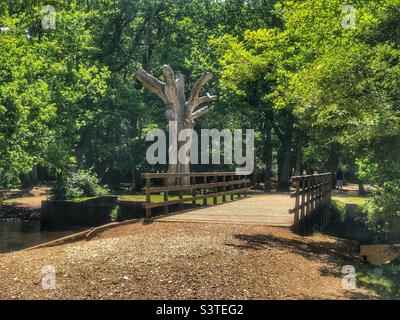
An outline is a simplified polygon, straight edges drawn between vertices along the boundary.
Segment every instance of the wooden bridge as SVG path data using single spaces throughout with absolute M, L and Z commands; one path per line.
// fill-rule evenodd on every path
M 152 218 L 161 222 L 198 222 L 244 224 L 292 227 L 301 234 L 305 234 L 314 230 L 321 230 L 320 226 L 326 227 L 328 221 L 327 212 L 328 203 L 330 199 L 331 186 L 330 173 L 307 176 L 293 177 L 292 182 L 296 190 L 291 193 L 285 193 L 265 194 L 250 191 L 251 183 L 250 177 L 229 172 L 177 174 L 162 173 L 160 174 L 148 173 L 142 175 L 146 182 L 146 201 L 144 205 L 146 210 L 146 218 Z M 175 185 L 169 187 L 168 182 L 172 178 L 180 179 L 188 178 L 189 183 L 183 185 L 181 180 Z M 163 193 L 163 201 L 153 202 L 151 196 L 155 193 Z M 162 209 L 163 214 L 152 217 L 152 209 Z M 170 197 L 172 192 L 179 195 L 171 199 Z M 161 180 L 161 186 L 152 182 Z M 176 212 L 170 213 L 171 208 Z M 247 196 L 251 192 L 251 197 Z
M 180 222 L 205 222 L 220 223 L 243 224 L 263 225 L 289 227 L 293 225 L 293 215 L 288 213 L 288 209 L 294 207 L 294 200 L 290 198 L 289 194 L 268 194 L 270 195 L 252 193 L 250 197 L 235 201 L 223 204 L 191 211 L 169 215 L 164 217 L 157 218 L 157 221 Z

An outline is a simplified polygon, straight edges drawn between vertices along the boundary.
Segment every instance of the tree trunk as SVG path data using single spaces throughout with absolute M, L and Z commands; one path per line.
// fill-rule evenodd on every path
M 178 163 L 174 164 L 170 163 L 168 167 L 168 173 L 190 173 L 190 165 L 181 163 L 180 163 L 178 159 Z M 190 177 L 183 177 L 182 179 L 176 178 L 172 178 L 168 179 L 168 185 L 180 185 L 178 184 L 189 185 L 190 183 Z M 187 125 L 182 118 L 178 118 L 177 125 L 177 131 L 176 135 L 171 135 L 176 138 L 182 130 L 187 128 L 191 128 L 191 126 Z M 176 145 L 178 146 L 177 151 L 184 147 L 185 148 L 184 153 L 187 155 L 190 149 L 190 144 L 185 144 L 185 141 L 175 141 Z M 185 106 L 178 106 L 178 110 L 184 109 Z M 176 153 L 176 158 L 178 155 Z M 171 144 L 171 140 L 169 143 Z
M 278 190 L 281 191 L 289 191 L 291 172 L 291 145 L 292 144 L 287 141 L 283 144 L 278 156 Z
M 291 175 L 293 158 L 292 155 L 292 143 L 293 133 L 294 119 L 293 114 L 289 111 L 281 113 L 279 123 L 281 123 L 281 128 L 277 124 L 273 124 L 274 130 L 278 138 L 280 143 L 280 147 L 278 150 L 277 160 L 278 164 L 278 191 L 288 191 L 290 186 L 290 179 Z
M 327 163 L 327 167 L 328 167 L 332 174 L 332 187 L 335 188 L 336 186 L 336 171 L 338 167 L 339 163 L 340 153 L 340 145 L 336 143 L 332 143 L 330 147 L 328 159 Z
M 364 189 L 364 184 L 360 181 L 359 180 L 358 185 L 359 188 L 358 195 L 363 196 L 367 195 L 366 194 L 365 187 Z
M 298 133 L 299 137 L 298 135 L 296 150 L 296 161 L 294 175 L 297 176 L 301 175 L 302 171 L 302 138 L 301 133 Z
M 266 168 L 265 171 L 264 188 L 264 192 L 266 193 L 270 193 L 271 191 L 272 165 L 272 136 L 271 129 L 272 131 L 271 125 L 269 120 L 268 119 L 265 125 L 265 164 Z
M 174 118 L 169 115 L 165 117 L 170 121 L 177 121 L 177 132 L 170 137 L 177 138 L 182 130 L 189 128 L 194 128 L 191 124 L 193 120 L 186 104 L 185 89 L 185 80 L 184 76 L 180 73 L 178 73 L 175 81 L 175 86 L 172 108 L 172 109 L 175 114 Z M 178 155 L 178 151 L 183 147 L 185 147 L 184 153 L 187 155 L 190 149 L 190 144 L 186 144 L 186 141 L 175 141 L 177 146 L 176 155 L 175 155 L 178 160 L 178 164 L 169 164 L 168 173 L 190 173 L 190 168 L 189 164 L 184 164 L 179 162 Z M 168 185 L 174 185 L 181 184 L 186 185 L 190 184 L 190 177 L 183 177 L 182 179 L 178 179 L 174 178 L 168 179 Z M 172 143 L 170 140 L 169 144 L 171 147 Z
M 136 188 L 136 170 L 133 168 L 131 171 L 132 178 L 131 182 L 132 180 L 132 192 L 135 192 Z
M 31 187 L 37 185 L 39 181 L 38 179 L 38 175 L 37 166 L 33 166 L 33 167 L 30 173 L 27 174 L 24 179 L 24 186 L 27 187 Z

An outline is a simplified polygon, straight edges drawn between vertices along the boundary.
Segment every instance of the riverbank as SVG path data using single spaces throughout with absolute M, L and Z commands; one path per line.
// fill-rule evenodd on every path
M 0 205 L 0 221 L 36 221 L 40 220 L 41 205 L 42 201 L 47 199 L 48 195 L 48 188 L 44 189 L 37 187 L 32 189 L 28 196 L 21 197 L 4 200 Z
M 342 289 L 342 266 L 350 264 L 357 267 L 361 262 L 353 242 L 325 236 L 299 237 L 286 228 L 278 228 L 263 226 L 196 223 L 177 223 L 155 222 L 146 226 L 139 222 L 104 231 L 89 241 L 83 241 L 52 247 L 11 253 L 0 255 L 0 299 L 373 299 L 378 297 L 373 291 L 363 289 L 347 290 Z M 42 267 L 52 265 L 56 271 L 56 290 L 42 290 Z
M 0 253 L 4 253 L 23 249 L 67 236 L 82 229 L 79 227 L 70 227 L 62 229 L 43 232 L 41 224 L 41 202 L 47 199 L 47 195 L 43 195 L 44 191 L 37 187 L 27 196 L 5 200 L 0 207 Z
M 0 220 L 7 221 L 40 221 L 41 202 L 48 198 L 45 196 L 31 196 L 33 197 L 28 197 L 12 199 L 4 201 L 0 206 Z
M 0 253 L 6 253 L 24 249 L 58 239 L 72 234 L 82 230 L 78 228 L 65 231 L 55 231 L 43 232 L 41 229 L 40 221 L 13 221 L 7 220 L 9 221 L 0 220 Z
M 40 221 L 40 208 L 36 208 L 24 207 L 13 205 L 4 205 L 0 206 L 0 221 Z

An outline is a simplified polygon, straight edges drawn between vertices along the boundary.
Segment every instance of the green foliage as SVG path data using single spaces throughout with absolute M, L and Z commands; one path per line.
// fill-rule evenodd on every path
M 400 261 L 395 261 L 391 263 L 378 266 L 368 265 L 363 265 L 357 268 L 357 282 L 359 286 L 374 290 L 378 293 L 383 297 L 389 299 L 400 299 Z
M 1 26 L 9 29 L 0 33 L 0 188 L 10 188 L 19 184 L 20 176 L 29 172 L 34 165 L 41 165 L 55 171 L 59 171 L 74 162 L 73 149 L 78 137 L 78 131 L 91 116 L 93 103 L 105 92 L 105 80 L 109 74 L 106 69 L 90 59 L 90 50 L 92 35 L 88 31 L 86 21 L 88 15 L 75 7 L 78 1 L 57 1 L 57 30 L 43 30 L 40 24 L 43 17 L 41 12 L 42 4 L 39 0 L 30 5 L 5 8 L 1 15 Z
M 114 222 L 118 222 L 123 220 L 122 212 L 120 206 L 117 205 L 111 212 L 110 215 L 111 220 Z
M 389 180 L 378 186 L 371 200 L 367 206 L 368 215 L 371 226 L 377 235 L 377 237 L 384 241 L 386 234 L 391 231 L 400 231 L 400 180 Z
M 307 147 L 307 158 L 314 161 L 323 155 L 323 148 L 313 145 L 324 141 L 330 158 L 329 145 L 354 158 L 359 170 L 357 176 L 372 183 L 376 190 L 369 209 L 370 224 L 384 232 L 398 229 L 398 196 L 400 135 L 398 122 L 400 113 L 398 89 L 400 82 L 399 63 L 400 59 L 399 42 L 399 26 L 392 21 L 400 18 L 400 7 L 398 1 L 387 0 L 375 2 L 358 2 L 353 4 L 357 9 L 356 29 L 350 31 L 340 28 L 339 20 L 327 19 L 316 24 L 315 20 L 335 12 L 334 7 L 339 8 L 339 1 L 317 2 L 323 13 L 317 17 L 306 8 L 307 0 L 290 5 L 291 9 L 285 13 L 291 36 L 296 35 L 301 46 L 299 51 L 308 62 L 291 77 L 286 90 L 289 94 L 289 98 L 296 102 L 295 114 L 302 125 L 308 128 L 312 144 Z M 305 42 L 308 47 L 302 47 Z
M 51 199 L 56 200 L 64 200 L 78 198 L 98 196 L 104 195 L 109 192 L 107 186 L 102 186 L 99 179 L 95 173 L 91 170 L 86 170 L 81 169 L 74 171 L 72 171 L 67 174 L 62 175 L 56 183 L 53 188 Z
M 329 208 L 330 218 L 330 222 L 335 224 L 339 224 L 343 222 L 344 221 L 346 212 L 345 207 L 345 203 L 341 202 L 343 201 L 336 200 L 332 200 L 330 203 Z
M 315 237 L 319 237 L 322 236 L 322 233 L 317 231 L 314 231 L 311 236 Z

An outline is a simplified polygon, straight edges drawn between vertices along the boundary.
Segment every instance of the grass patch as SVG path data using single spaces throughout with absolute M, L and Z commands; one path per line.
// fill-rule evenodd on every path
M 368 197 L 358 196 L 348 196 L 345 195 L 341 196 L 334 196 L 335 201 L 339 201 L 345 204 L 350 204 L 357 205 L 361 207 L 365 205 L 368 199 Z
M 91 197 L 83 197 L 77 198 L 66 200 L 64 201 L 75 202 L 82 202 L 93 199 L 98 198 L 95 196 Z
M 376 292 L 386 298 L 400 299 L 400 261 L 396 260 L 391 263 L 378 266 L 368 265 L 362 265 L 358 270 L 357 274 L 357 278 L 358 286 L 363 287 L 374 290 Z
M 317 231 L 314 231 L 311 236 L 313 237 L 317 237 L 322 236 L 322 233 Z
M 122 201 L 145 201 L 147 196 L 139 194 L 141 195 L 125 195 L 120 197 L 119 200 Z

